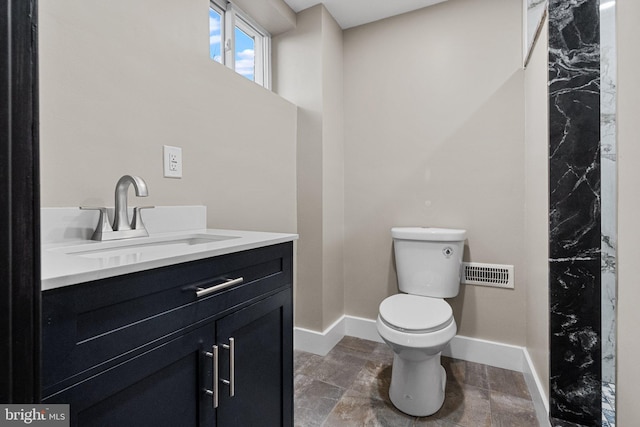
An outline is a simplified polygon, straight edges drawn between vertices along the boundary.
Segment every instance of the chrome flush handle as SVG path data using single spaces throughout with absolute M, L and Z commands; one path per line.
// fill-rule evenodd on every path
M 232 279 L 228 279 L 224 282 L 220 284 L 207 288 L 203 288 L 199 287 L 195 288 L 197 298 L 203 297 L 210 294 L 214 293 L 238 284 L 243 283 L 243 277 Z
M 212 382 L 212 390 L 204 388 L 204 393 L 212 397 L 212 404 L 213 408 L 218 408 L 219 403 L 218 398 L 219 398 L 218 387 L 219 378 L 218 365 L 219 351 L 217 345 L 212 345 L 212 352 L 205 352 L 204 355 L 212 358 L 213 381 Z
M 229 351 L 229 380 L 222 379 L 221 381 L 225 384 L 229 386 L 229 396 L 232 397 L 235 395 L 235 338 L 229 338 L 229 344 L 224 344 L 221 346 Z

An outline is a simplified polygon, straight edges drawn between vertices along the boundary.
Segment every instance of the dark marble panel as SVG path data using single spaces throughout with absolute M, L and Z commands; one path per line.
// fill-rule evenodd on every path
M 550 346 L 551 350 L 550 365 L 550 400 L 551 416 L 584 425 L 600 425 L 601 413 L 601 365 L 600 266 L 599 260 L 550 262 L 551 287 L 550 298 L 551 309 L 550 316 Z
M 552 427 L 585 427 L 581 424 L 575 423 L 568 421 L 551 417 L 550 420 Z
M 550 254 L 551 259 L 578 257 L 599 257 L 601 236 L 600 227 L 600 59 L 598 24 L 598 5 L 596 0 L 583 0 L 572 2 L 555 0 L 550 2 L 549 45 L 550 147 Z
M 600 61 L 599 0 L 551 0 L 549 4 L 549 89 L 550 139 L 549 143 L 550 261 L 550 414 L 557 424 L 600 425 L 601 419 L 601 273 L 600 122 Z
M 555 182 L 551 189 L 550 202 L 550 259 L 568 259 L 579 258 L 600 259 L 601 245 L 600 247 L 601 236 L 600 213 L 601 209 L 599 196 L 600 190 L 600 173 L 598 165 L 581 167 L 568 165 L 566 159 L 560 159 L 550 158 L 550 169 L 558 173 L 564 173 Z
M 599 2 L 596 0 L 574 0 L 570 1 L 562 0 L 550 0 L 549 5 L 549 46 L 550 50 L 559 49 L 570 53 L 575 50 L 595 45 L 594 51 L 599 51 L 600 32 L 599 31 Z M 593 61 L 585 58 L 584 62 L 579 62 L 579 69 L 589 68 Z

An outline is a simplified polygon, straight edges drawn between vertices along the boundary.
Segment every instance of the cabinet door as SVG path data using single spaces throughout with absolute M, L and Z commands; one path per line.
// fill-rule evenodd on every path
M 216 418 L 218 426 L 247 426 L 276 427 L 293 425 L 293 357 L 292 290 L 281 292 L 220 319 L 216 324 L 216 333 L 218 346 L 229 345 L 229 339 L 233 337 L 234 349 L 233 361 L 234 369 L 234 395 L 230 396 L 230 385 L 220 384 L 220 400 Z M 220 375 L 222 380 L 230 380 L 231 349 L 224 348 L 220 355 Z
M 60 392 L 45 398 L 44 403 L 70 403 L 72 426 L 88 427 L 95 426 L 152 426 L 156 427 L 197 426 L 215 426 L 215 412 L 211 399 L 203 389 L 211 389 L 213 374 L 212 359 L 204 354 L 211 349 L 214 342 L 215 323 L 211 322 L 206 325 L 171 341 L 165 343 Z

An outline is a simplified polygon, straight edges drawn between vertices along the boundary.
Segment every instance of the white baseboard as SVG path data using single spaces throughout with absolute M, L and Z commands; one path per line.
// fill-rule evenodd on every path
M 344 316 L 345 328 L 345 335 L 382 343 L 384 342 L 377 331 L 376 320 L 367 319 L 353 316 Z
M 295 349 L 324 356 L 346 335 L 345 330 L 345 316 L 343 316 L 328 327 L 325 331 L 321 332 L 295 327 L 294 330 L 294 347 Z
M 443 351 L 443 355 L 454 358 L 520 372 L 524 374 L 541 425 L 548 426 L 548 401 L 542 385 L 527 351 L 526 347 L 517 346 L 457 335 L 452 340 L 449 346 Z M 350 336 L 378 342 L 383 342 L 376 329 L 376 320 L 344 315 L 322 332 L 318 332 L 301 328 L 294 328 L 294 345 L 295 349 L 313 353 L 324 356 L 345 336 Z
M 536 371 L 527 349 L 523 348 L 524 359 L 523 368 L 523 374 L 532 398 L 538 419 L 541 425 L 545 427 L 550 427 L 549 416 L 549 402 L 539 377 Z
M 463 360 L 515 371 L 522 372 L 524 356 L 522 352 L 523 347 L 457 335 L 452 340 L 450 344 L 442 353 L 445 356 Z
M 323 332 L 318 332 L 300 328 L 294 328 L 294 345 L 296 349 L 321 355 L 325 355 L 346 335 L 378 342 L 383 342 L 376 329 L 376 320 L 344 315 L 336 321 Z M 448 347 L 443 351 L 443 355 L 459 359 L 516 371 L 523 372 L 524 355 L 522 347 L 456 335 Z

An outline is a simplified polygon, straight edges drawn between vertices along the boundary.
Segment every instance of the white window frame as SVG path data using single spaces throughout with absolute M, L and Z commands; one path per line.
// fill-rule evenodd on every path
M 221 53 L 220 51 L 221 62 L 219 63 L 225 64 L 225 44 L 226 36 L 225 13 L 225 8 L 221 7 L 215 0 L 210 0 L 210 7 L 220 15 L 220 47 Z
M 271 35 L 244 12 L 231 2 L 226 2 L 223 0 L 210 0 L 211 7 L 221 14 L 223 25 L 221 25 L 221 45 L 224 50 L 222 57 L 222 63 L 235 71 L 235 26 L 254 39 L 254 82 L 268 89 L 271 89 Z

